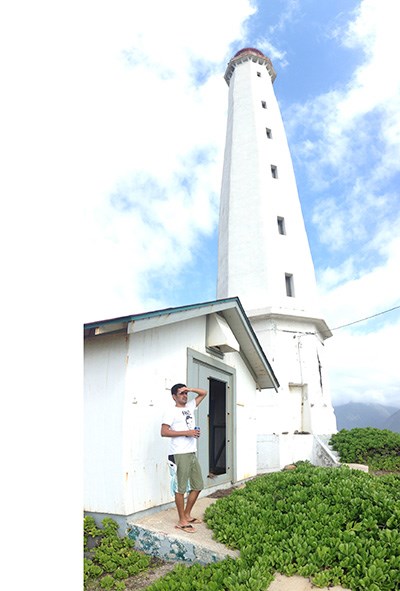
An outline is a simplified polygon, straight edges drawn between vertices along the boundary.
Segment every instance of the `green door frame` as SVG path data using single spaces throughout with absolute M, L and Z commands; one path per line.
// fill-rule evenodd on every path
M 187 384 L 196 387 L 209 389 L 209 378 L 226 383 L 226 435 L 227 473 L 208 478 L 209 470 L 209 417 L 209 401 L 208 397 L 200 404 L 198 412 L 198 421 L 201 431 L 201 436 L 198 442 L 198 457 L 202 469 L 205 487 L 208 488 L 229 482 L 235 483 L 237 477 L 236 464 L 236 369 L 222 362 L 218 359 L 213 358 L 192 349 L 187 348 Z

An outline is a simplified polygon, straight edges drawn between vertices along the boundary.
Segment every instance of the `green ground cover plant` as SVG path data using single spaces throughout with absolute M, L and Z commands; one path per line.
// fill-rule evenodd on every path
M 276 572 L 290 576 L 296 574 L 310 578 L 317 587 L 340 585 L 356 591 L 395 591 L 400 589 L 400 476 L 393 474 L 378 477 L 345 467 L 335 468 L 317 468 L 307 463 L 299 463 L 294 470 L 268 474 L 248 482 L 245 488 L 236 491 L 207 508 L 205 515 L 206 524 L 213 529 L 215 538 L 230 547 L 240 549 L 240 559 L 229 559 L 203 567 L 196 565 L 190 567 L 179 565 L 169 574 L 148 587 L 148 591 L 265 591 Z
M 87 515 L 84 519 L 84 589 L 89 590 L 110 590 L 123 591 L 125 587 L 125 580 L 148 568 L 152 558 L 133 549 L 133 542 L 129 537 L 119 538 L 118 533 L 118 524 L 110 518 L 105 518 L 102 522 L 103 528 L 98 528 L 93 517 Z
M 339 454 L 342 462 L 353 463 L 360 463 L 368 465 L 371 470 L 377 471 L 400 472 L 400 434 L 389 430 L 382 430 L 375 428 L 355 428 L 349 431 L 344 429 L 331 437 L 330 444 Z

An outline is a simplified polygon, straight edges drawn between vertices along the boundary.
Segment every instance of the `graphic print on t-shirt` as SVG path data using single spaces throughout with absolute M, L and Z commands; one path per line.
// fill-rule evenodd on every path
M 188 428 L 188 430 L 192 429 L 192 425 L 193 417 L 190 411 L 191 410 L 182 410 L 182 414 L 184 415 L 187 428 Z

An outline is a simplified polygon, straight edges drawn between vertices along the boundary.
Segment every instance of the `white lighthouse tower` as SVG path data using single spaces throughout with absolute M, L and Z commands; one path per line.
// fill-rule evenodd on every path
M 324 341 L 332 335 L 318 308 L 318 300 L 314 269 L 303 219 L 292 162 L 285 131 L 273 86 L 276 75 L 270 59 L 257 49 L 247 48 L 236 53 L 227 66 L 225 79 L 229 87 L 228 119 L 220 206 L 217 298 L 239 297 L 263 348 L 271 362 L 280 384 L 279 392 L 261 391 L 258 396 L 258 411 L 257 422 L 260 441 L 269 441 L 267 464 L 282 463 L 282 448 L 288 445 L 288 435 L 297 444 L 303 434 L 330 434 L 336 432 L 336 421 L 325 376 Z

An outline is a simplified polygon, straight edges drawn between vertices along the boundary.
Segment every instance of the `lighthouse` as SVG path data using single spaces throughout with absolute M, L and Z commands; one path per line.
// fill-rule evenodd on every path
M 227 65 L 225 76 L 229 89 L 227 128 L 221 191 L 219 229 L 217 298 L 238 296 L 280 383 L 279 392 L 261 391 L 257 394 L 257 429 L 261 443 L 269 442 L 266 462 L 281 464 L 288 438 L 307 434 L 326 435 L 336 432 L 336 422 L 327 382 L 324 341 L 333 335 L 320 313 L 314 268 L 301 208 L 291 156 L 279 107 L 273 86 L 276 75 L 270 59 L 257 49 L 247 47 L 237 52 Z M 274 454 L 280 455 L 281 460 L 273 459 Z

